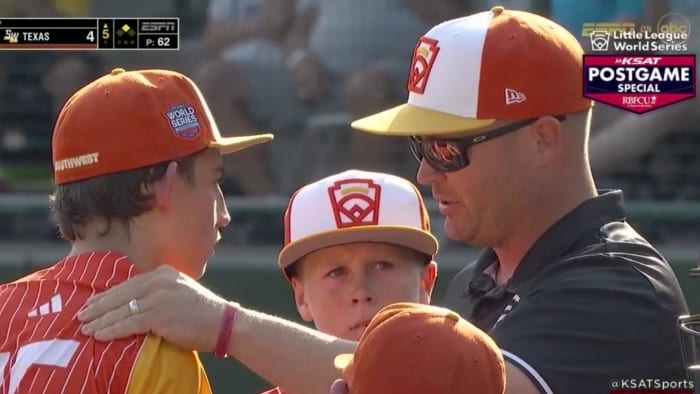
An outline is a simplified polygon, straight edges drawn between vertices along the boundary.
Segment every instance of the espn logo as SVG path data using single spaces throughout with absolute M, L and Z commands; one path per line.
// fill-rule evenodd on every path
M 585 22 L 582 26 L 581 37 L 589 37 L 592 31 L 596 31 L 607 32 L 611 33 L 615 31 L 636 31 L 636 23 L 632 22 Z
M 140 21 L 140 33 L 177 33 L 177 21 L 172 20 L 170 21 Z

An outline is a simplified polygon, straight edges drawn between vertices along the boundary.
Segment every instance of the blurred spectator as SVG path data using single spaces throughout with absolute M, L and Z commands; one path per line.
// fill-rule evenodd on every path
M 280 117 L 290 116 L 295 110 L 293 103 L 280 99 L 274 90 L 284 90 L 285 83 L 289 86 L 287 75 L 278 65 L 283 64 L 283 43 L 294 16 L 295 0 L 209 0 L 208 18 L 203 36 L 203 43 L 212 55 L 211 60 L 205 62 L 195 76 L 223 135 L 245 134 L 265 126 L 277 133 L 282 124 L 273 122 L 263 122 L 259 119 L 270 119 L 276 114 Z M 232 194 L 269 195 L 275 191 L 273 175 L 266 148 L 242 152 L 234 160 L 225 160 L 227 176 L 235 182 L 234 190 L 226 190 Z
M 464 0 L 303 0 L 279 0 L 287 6 L 283 7 L 273 0 L 237 1 L 211 0 L 209 20 L 205 41 L 220 56 L 202 66 L 197 78 L 223 132 L 241 133 L 267 128 L 277 133 L 278 141 L 267 149 L 285 149 L 284 141 L 298 138 L 308 118 L 319 114 L 345 112 L 351 117 L 358 117 L 404 100 L 409 61 L 417 38 L 433 23 L 462 14 Z M 257 149 L 245 164 L 240 156 L 227 170 L 238 180 L 244 194 L 268 194 L 276 191 L 274 181 L 275 168 L 263 168 L 262 164 L 278 159 L 284 167 L 285 155 Z M 351 164 L 367 169 L 385 170 L 401 156 L 405 155 L 405 147 L 391 139 L 371 138 L 361 133 L 354 133 L 349 151 L 358 160 Z M 324 147 L 305 147 L 309 149 L 324 149 Z

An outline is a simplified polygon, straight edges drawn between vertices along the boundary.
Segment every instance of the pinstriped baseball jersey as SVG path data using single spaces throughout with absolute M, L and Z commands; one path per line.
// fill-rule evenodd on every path
M 80 334 L 80 323 L 74 318 L 90 296 L 103 291 L 137 274 L 137 269 L 125 255 L 112 252 L 97 252 L 68 257 L 48 268 L 38 271 L 9 284 L 0 285 L 0 299 L 4 300 L 0 308 L 0 394 L 32 393 L 83 393 L 87 394 L 108 393 L 167 392 L 210 393 L 209 383 L 196 353 L 180 350 L 155 336 L 136 336 L 110 342 L 100 342 Z

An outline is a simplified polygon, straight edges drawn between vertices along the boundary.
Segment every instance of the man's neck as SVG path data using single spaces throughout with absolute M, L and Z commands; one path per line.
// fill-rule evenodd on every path
M 532 247 L 547 230 L 585 201 L 597 195 L 594 185 L 590 188 L 580 190 L 576 193 L 569 193 L 551 194 L 563 199 L 557 201 L 551 200 L 543 204 L 539 204 L 539 207 L 528 210 L 519 223 L 517 228 L 512 229 L 510 237 L 494 249 L 499 261 L 499 266 L 495 278 L 497 284 L 504 284 L 510 279 L 520 263 Z

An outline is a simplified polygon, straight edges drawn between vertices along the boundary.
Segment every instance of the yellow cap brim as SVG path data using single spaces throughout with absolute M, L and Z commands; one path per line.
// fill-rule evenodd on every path
M 334 360 L 334 367 L 340 370 L 344 370 L 350 364 L 353 359 L 354 355 L 351 353 L 343 353 L 345 354 L 340 354 L 335 357 Z
M 437 253 L 439 246 L 437 239 L 428 231 L 406 226 L 377 225 L 375 226 L 360 226 L 326 231 L 314 234 L 294 241 L 285 246 L 280 252 L 278 258 L 278 264 L 283 270 L 304 256 L 312 252 L 328 247 L 353 243 L 366 242 L 385 243 L 402 246 L 433 256 Z
M 223 154 L 227 154 L 239 151 L 255 145 L 270 141 L 274 139 L 274 135 L 269 133 L 262 134 L 221 138 L 211 143 L 209 147 L 218 149 Z
M 480 119 L 468 118 L 407 104 L 405 104 L 356 120 L 350 124 L 352 128 L 370 133 L 395 136 L 411 136 L 415 135 L 426 136 L 442 135 L 455 133 L 468 134 L 472 131 L 476 132 L 492 125 L 497 121 L 493 119 Z

